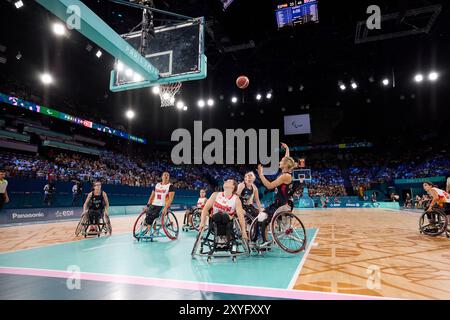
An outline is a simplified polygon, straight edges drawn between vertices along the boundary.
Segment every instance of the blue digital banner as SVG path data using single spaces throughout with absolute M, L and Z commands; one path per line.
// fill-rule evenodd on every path
M 325 145 L 305 146 L 299 146 L 289 147 L 290 151 L 302 151 L 313 150 L 334 149 L 345 149 L 358 148 L 369 147 L 367 148 L 373 147 L 373 144 L 369 142 L 362 142 L 358 143 L 337 144 L 329 145 Z M 283 151 L 280 148 L 280 152 Z
M 99 131 L 120 137 L 125 139 L 144 144 L 147 144 L 147 139 L 134 136 L 125 132 L 118 130 L 99 124 L 70 115 L 59 111 L 35 104 L 31 102 L 23 100 L 19 98 L 0 93 L 0 102 L 19 107 L 26 109 L 30 111 L 53 117 L 92 129 L 95 129 Z

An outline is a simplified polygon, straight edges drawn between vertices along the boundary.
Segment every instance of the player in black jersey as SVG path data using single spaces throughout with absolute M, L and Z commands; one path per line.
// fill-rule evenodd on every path
M 109 201 L 107 195 L 101 188 L 101 182 L 96 181 L 93 186 L 93 190 L 88 195 L 83 207 L 83 214 L 88 214 L 89 219 L 89 223 L 91 226 L 89 232 L 95 232 L 96 226 L 103 214 L 108 215 Z
M 275 199 L 272 204 L 259 213 L 258 217 L 258 221 L 260 224 L 260 229 L 264 242 L 268 242 L 265 236 L 265 230 L 273 215 L 277 211 L 292 211 L 292 200 L 294 191 L 293 184 L 292 172 L 296 165 L 295 160 L 289 156 L 289 147 L 283 143 L 281 145 L 286 151 L 286 155 L 280 162 L 279 167 L 282 171 L 275 180 L 271 182 L 264 177 L 263 168 L 260 164 L 258 167 L 258 174 L 261 181 L 266 188 L 270 190 L 275 190 Z
M 244 181 L 239 184 L 236 194 L 240 197 L 244 211 L 254 218 L 257 216 L 262 209 L 260 201 L 258 189 L 254 183 L 256 179 L 255 175 L 251 170 L 244 175 Z M 256 207 L 252 204 L 256 203 Z

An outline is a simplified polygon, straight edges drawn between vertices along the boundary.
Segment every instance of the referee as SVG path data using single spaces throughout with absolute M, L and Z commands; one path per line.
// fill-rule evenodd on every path
M 7 191 L 7 187 L 8 183 L 6 179 L 5 178 L 6 174 L 5 170 L 0 169 L 0 210 L 2 209 L 4 204 L 9 202 L 9 199 Z

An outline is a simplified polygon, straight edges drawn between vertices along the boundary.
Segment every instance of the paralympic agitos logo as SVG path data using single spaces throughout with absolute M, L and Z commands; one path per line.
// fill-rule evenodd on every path
M 208 129 L 203 133 L 202 121 L 194 121 L 194 128 L 193 137 L 187 129 L 178 129 L 174 130 L 171 136 L 171 141 L 179 142 L 172 148 L 171 157 L 172 162 L 177 165 L 184 164 L 204 164 L 208 165 L 217 164 L 252 164 L 256 165 L 260 163 L 264 166 L 264 174 L 271 175 L 278 173 L 279 157 L 279 129 L 249 129 L 245 131 L 242 129 L 225 129 L 225 139 L 223 134 L 220 130 L 213 128 Z M 204 142 L 210 143 L 203 148 Z
M 294 128 L 299 128 L 303 127 L 303 124 L 301 123 L 296 122 L 298 121 L 294 121 L 293 120 L 292 125 Z

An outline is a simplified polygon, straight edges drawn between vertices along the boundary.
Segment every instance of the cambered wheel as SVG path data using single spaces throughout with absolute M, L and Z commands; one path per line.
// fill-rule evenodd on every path
M 199 209 L 195 209 L 192 216 L 193 227 L 198 231 L 201 221 L 201 212 L 203 212 Z
M 167 211 L 166 213 L 161 216 L 161 220 L 162 228 L 167 237 L 171 240 L 175 240 L 178 238 L 179 230 L 179 225 L 176 217 L 172 211 Z
M 77 226 L 75 231 L 75 235 L 78 237 L 80 235 L 88 221 L 87 221 L 88 219 L 87 214 L 83 214 L 81 217 L 79 222 Z
M 255 245 L 257 246 L 262 244 L 264 241 L 261 232 L 259 223 L 257 218 L 255 218 L 251 224 L 250 226 L 249 235 L 249 241 Z M 269 242 L 271 239 L 269 231 L 269 226 L 267 226 L 265 230 L 265 237 Z
M 244 252 L 246 255 L 250 255 L 250 247 L 248 241 L 243 239 L 242 236 L 242 230 L 240 225 L 238 219 L 234 219 L 233 222 L 233 230 L 235 237 L 241 241 Z M 248 233 L 247 231 L 247 237 L 248 235 L 249 231 Z
M 278 213 L 274 216 L 271 222 L 271 226 L 272 236 L 274 240 L 281 249 L 289 253 L 298 253 L 304 250 L 306 246 L 307 240 L 306 231 L 302 222 L 299 218 L 290 212 L 288 211 Z
M 143 235 L 147 232 L 147 226 L 145 225 L 146 211 L 144 210 L 138 217 L 135 222 L 133 228 L 133 237 L 139 241 Z
M 198 249 L 198 248 L 201 244 L 201 240 L 202 234 L 200 233 L 198 233 L 196 237 L 196 241 L 195 242 L 191 253 L 191 257 L 194 258 Z
M 420 232 L 426 235 L 431 236 L 438 236 L 445 232 L 447 232 L 448 222 L 446 214 L 442 210 L 436 209 L 430 212 L 426 212 L 421 215 L 419 222 L 419 228 Z M 431 217 L 428 220 L 428 214 Z
M 110 236 L 112 235 L 112 228 L 110 220 L 109 215 L 106 215 L 105 213 L 104 217 L 105 229 L 106 233 Z

